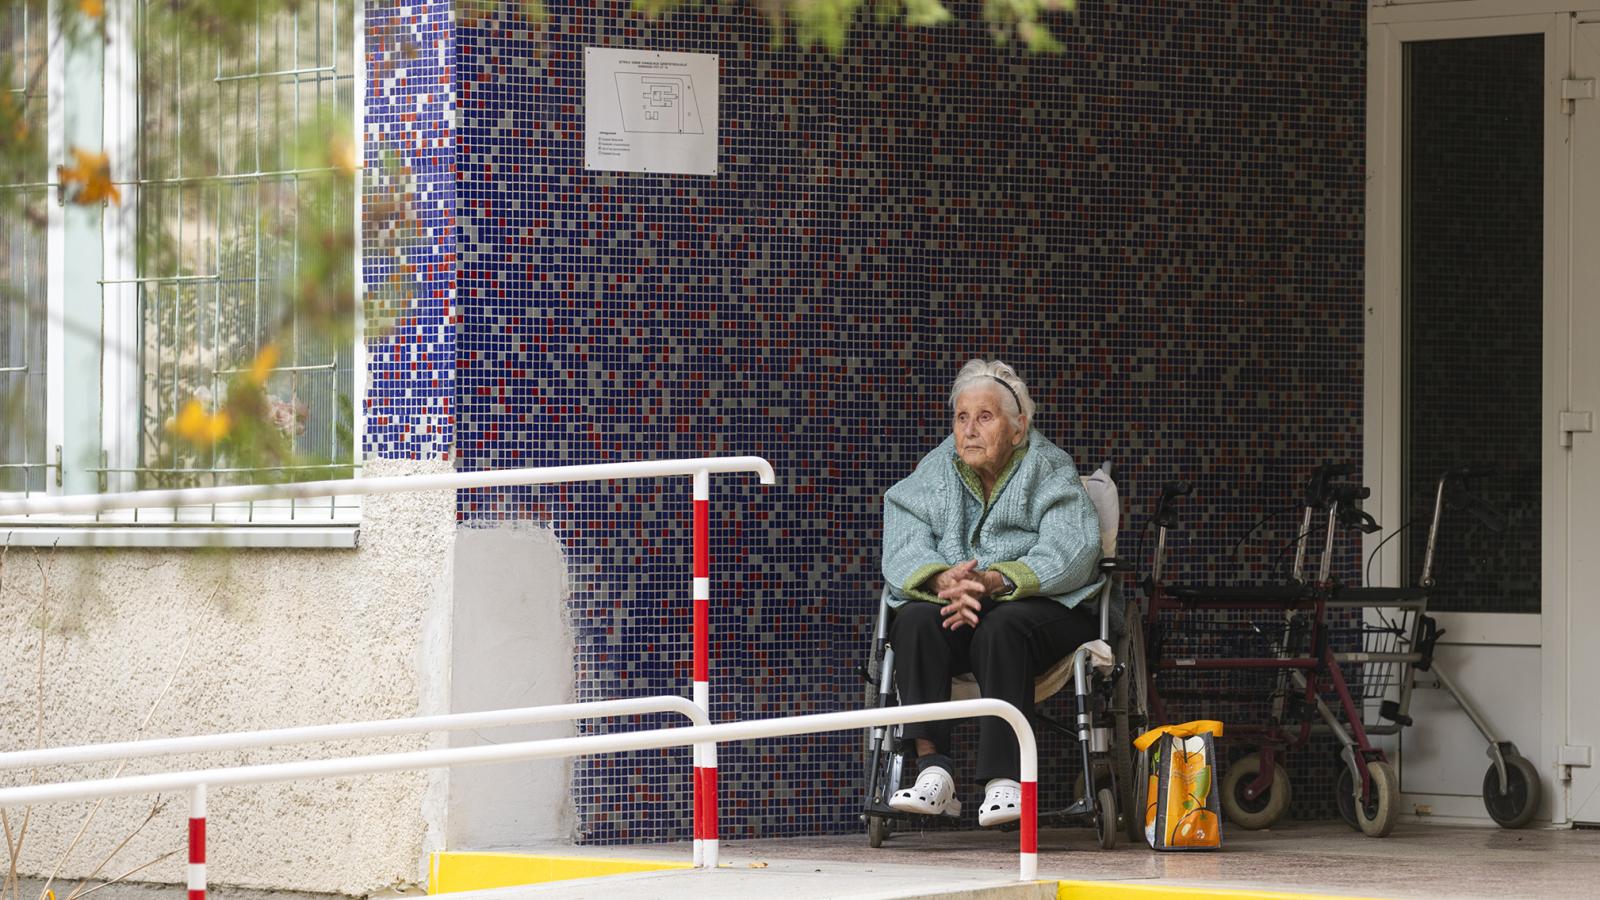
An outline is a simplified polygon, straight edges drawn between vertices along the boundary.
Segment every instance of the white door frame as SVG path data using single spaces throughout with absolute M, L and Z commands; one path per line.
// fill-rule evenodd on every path
M 1560 410 L 1565 406 L 1568 362 L 1565 335 L 1569 298 L 1567 275 L 1569 180 L 1566 143 L 1568 123 L 1560 108 L 1560 82 L 1569 75 L 1572 0 L 1465 0 L 1453 3 L 1410 3 L 1375 0 L 1369 15 L 1368 71 L 1364 385 L 1364 471 L 1379 521 L 1399 523 L 1402 509 L 1402 226 L 1403 46 L 1404 42 L 1538 33 L 1545 35 L 1544 330 L 1544 388 L 1542 392 L 1541 613 L 1518 630 L 1531 635 L 1536 620 L 1541 648 L 1540 706 L 1541 778 L 1552 790 L 1552 821 L 1567 821 L 1567 798 L 1553 766 L 1565 727 L 1564 714 L 1568 680 L 1564 643 L 1554 629 L 1567 618 L 1566 533 L 1568 494 L 1564 453 L 1556 437 Z M 1381 584 L 1402 584 L 1399 547 L 1392 542 L 1377 552 Z M 1474 615 L 1455 615 L 1456 634 L 1469 629 Z M 1379 540 L 1369 535 L 1364 550 L 1372 554 Z

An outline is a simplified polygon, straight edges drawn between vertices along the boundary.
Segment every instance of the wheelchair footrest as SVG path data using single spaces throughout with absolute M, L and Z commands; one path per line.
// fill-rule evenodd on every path
M 1041 819 L 1045 820 L 1061 818 L 1080 818 L 1093 816 L 1095 812 L 1093 805 L 1094 801 L 1090 798 L 1086 797 L 1077 800 L 1065 808 L 1048 811 L 1042 811 L 1039 815 Z
M 934 816 L 907 812 L 890 807 L 886 804 L 867 804 L 864 809 L 864 814 L 870 816 L 910 820 L 925 819 L 959 821 L 960 815 L 945 814 Z

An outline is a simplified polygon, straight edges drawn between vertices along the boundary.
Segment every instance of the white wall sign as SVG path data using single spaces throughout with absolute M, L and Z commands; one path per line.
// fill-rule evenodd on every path
M 585 167 L 596 170 L 717 175 L 718 91 L 718 55 L 588 47 L 585 51 Z

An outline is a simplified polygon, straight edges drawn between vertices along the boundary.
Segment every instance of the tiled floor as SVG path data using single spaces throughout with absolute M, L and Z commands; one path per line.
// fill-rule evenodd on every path
M 1519 831 L 1402 823 L 1388 839 L 1368 839 L 1337 823 L 1291 823 L 1265 832 L 1228 831 L 1224 851 L 1209 853 L 1154 853 L 1141 845 L 1123 844 L 1111 852 L 1097 849 L 1088 830 L 1047 830 L 1040 835 L 1039 878 L 1131 882 L 1169 886 L 1270 890 L 1311 894 L 1393 898 L 1513 898 L 1600 897 L 1600 831 L 1533 829 Z M 727 896 L 760 894 L 776 898 L 823 896 L 913 896 L 894 892 L 895 885 L 923 883 L 932 894 L 985 881 L 998 885 L 1016 877 L 1016 834 L 985 832 L 897 833 L 879 850 L 869 849 L 864 836 L 777 839 L 724 843 L 721 862 L 739 873 L 739 887 Z M 614 883 L 613 896 L 717 897 L 702 873 L 681 873 L 654 882 Z M 637 848 L 598 847 L 608 855 L 687 858 L 688 845 L 654 845 Z M 555 884 L 539 890 L 538 897 L 565 896 Z M 540 847 L 535 852 L 584 853 L 585 849 Z M 570 896 L 593 896 L 594 884 Z

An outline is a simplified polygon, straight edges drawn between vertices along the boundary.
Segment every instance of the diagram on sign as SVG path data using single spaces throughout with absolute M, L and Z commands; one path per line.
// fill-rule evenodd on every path
M 625 131 L 631 132 L 703 134 L 704 129 L 691 75 L 664 75 L 651 72 L 619 71 L 614 73 Z
M 718 174 L 719 58 L 714 54 L 690 53 L 621 48 L 586 47 L 585 52 L 585 168 L 598 171 L 689 174 L 711 176 Z

